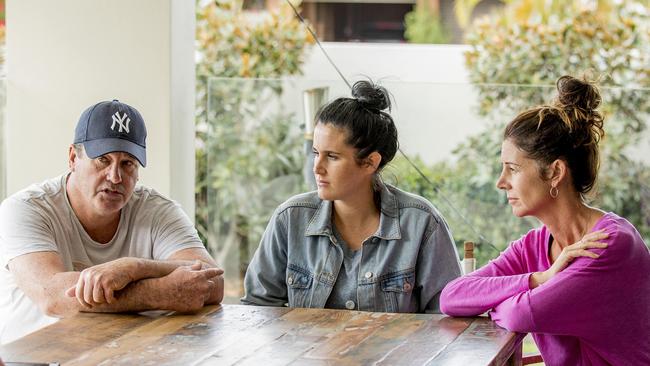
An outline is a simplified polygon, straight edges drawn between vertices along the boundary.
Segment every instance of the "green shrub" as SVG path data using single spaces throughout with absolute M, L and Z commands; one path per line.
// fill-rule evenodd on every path
M 647 89 L 650 85 L 650 13 L 644 4 L 633 1 L 621 2 L 593 1 L 585 6 L 583 1 L 552 1 L 549 7 L 540 8 L 536 13 L 529 5 L 532 1 L 511 1 L 509 5 L 494 16 L 477 21 L 467 38 L 472 48 L 466 55 L 471 81 L 477 85 L 480 98 L 480 112 L 500 119 L 495 128 L 500 132 L 504 124 L 520 110 L 549 100 L 556 88 L 525 87 L 529 85 L 553 85 L 556 79 L 563 74 L 580 75 L 586 72 L 594 76 L 601 76 L 604 102 L 602 108 L 606 115 L 606 128 L 607 136 L 602 145 L 602 164 L 594 204 L 628 218 L 639 230 L 646 240 L 650 242 L 649 176 L 650 169 L 646 163 L 635 158 L 634 146 L 638 146 L 642 141 L 650 112 L 650 94 Z M 478 135 L 478 141 L 489 141 L 487 151 L 498 151 L 500 142 L 491 130 Z M 496 83 L 524 85 L 515 91 L 482 83 Z M 459 154 L 461 163 L 470 163 L 475 156 Z M 495 165 L 492 177 L 496 177 L 497 169 Z
M 238 262 L 240 272 L 244 271 L 252 249 L 256 247 L 273 208 L 302 184 L 301 170 L 304 159 L 301 149 L 302 136 L 296 117 L 279 109 L 266 107 L 278 104 L 282 83 L 262 80 L 254 81 L 236 78 L 277 78 L 287 75 L 299 74 L 307 46 L 313 42 L 288 5 L 284 4 L 274 11 L 258 13 L 242 12 L 241 1 L 219 0 L 202 7 L 197 5 L 197 74 L 196 151 L 197 169 L 196 192 L 196 223 L 198 231 L 208 248 L 220 263 Z
M 445 28 L 440 18 L 439 9 L 430 5 L 428 1 L 418 0 L 413 10 L 405 15 L 405 30 L 404 37 L 411 43 L 444 44 L 449 43 L 450 39 L 449 33 Z
M 426 169 L 438 190 L 434 191 L 418 178 L 417 173 L 400 161 L 395 163 L 402 188 L 423 194 L 437 204 L 448 220 L 459 245 L 465 240 L 480 241 L 480 234 L 502 251 L 507 244 L 538 224 L 534 219 L 520 219 L 513 216 L 503 194 L 494 187 L 500 172 L 499 154 L 503 128 L 520 110 L 549 101 L 555 93 L 554 81 L 564 73 L 579 76 L 585 72 L 602 77 L 606 137 L 602 144 L 601 167 L 598 186 L 592 203 L 625 217 L 635 225 L 645 239 L 650 244 L 650 168 L 635 149 L 643 144 L 650 110 L 650 14 L 647 7 L 638 2 L 591 1 L 591 8 L 583 8 L 584 1 L 549 1 L 520 0 L 507 1 L 506 7 L 491 16 L 480 19 L 473 24 L 466 38 L 471 48 L 465 55 L 470 78 L 478 93 L 479 105 L 477 113 L 489 121 L 484 130 L 469 138 L 454 150 L 454 163 L 440 163 Z M 471 221 L 468 225 L 445 205 L 447 198 Z M 495 249 L 479 254 L 479 264 L 496 255 Z

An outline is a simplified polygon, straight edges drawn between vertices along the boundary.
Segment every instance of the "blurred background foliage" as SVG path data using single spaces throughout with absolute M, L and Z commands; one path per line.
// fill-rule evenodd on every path
M 197 58 L 196 160 L 197 164 L 196 193 L 196 225 L 200 235 L 215 258 L 226 266 L 226 271 L 243 273 L 250 257 L 274 208 L 302 185 L 301 171 L 304 160 L 302 149 L 302 134 L 295 116 L 287 113 L 280 108 L 263 108 L 275 104 L 282 92 L 277 83 L 266 82 L 262 79 L 300 74 L 306 47 L 314 42 L 286 3 L 273 10 L 258 12 L 242 12 L 242 2 L 235 0 L 217 0 L 203 5 L 197 1 Z M 261 78 L 254 83 L 245 83 L 223 78 Z M 240 289 L 225 289 L 236 293 Z
M 442 162 L 424 169 L 434 186 L 435 190 L 403 161 L 397 160 L 394 165 L 398 185 L 404 189 L 421 194 L 437 204 L 448 219 L 459 248 L 465 240 L 484 242 L 481 236 L 496 246 L 479 246 L 478 265 L 482 264 L 538 223 L 530 218 L 520 219 L 513 216 L 504 195 L 495 188 L 495 181 L 500 173 L 499 155 L 503 128 L 520 110 L 550 101 L 555 95 L 554 83 L 559 76 L 568 74 L 599 79 L 604 101 L 601 109 L 606 115 L 605 127 L 607 135 L 601 146 L 601 167 L 598 186 L 591 198 L 592 204 L 625 217 L 635 225 L 646 241 L 650 242 L 650 167 L 638 158 L 635 149 L 642 141 L 650 112 L 650 17 L 646 3 L 634 1 L 563 1 L 511 0 L 501 10 L 472 24 L 467 34 L 467 41 L 471 48 L 466 54 L 466 62 L 471 81 L 478 92 L 479 104 L 477 113 L 485 117 L 488 122 L 483 130 L 470 137 L 453 152 L 455 162 Z M 445 205 L 448 198 L 470 221 L 469 225 Z M 479 1 L 468 1 L 469 5 L 476 5 Z
M 406 14 L 404 19 L 405 29 L 404 35 L 407 40 L 412 43 L 444 44 L 449 43 L 451 36 L 444 26 L 441 19 L 440 14 L 439 2 L 436 0 L 416 0 L 416 3 L 412 11 Z
M 4 65 L 4 55 L 5 37 L 5 28 L 4 24 L 0 24 L 0 65 Z
M 503 193 L 494 188 L 500 170 L 499 156 L 503 126 L 524 108 L 549 101 L 555 94 L 554 81 L 563 74 L 581 75 L 586 72 L 600 81 L 603 91 L 607 136 L 604 140 L 600 181 L 592 203 L 628 218 L 650 243 L 650 169 L 633 148 L 641 143 L 650 112 L 650 25 L 647 4 L 635 1 L 567 1 L 511 0 L 499 11 L 468 25 L 466 63 L 478 100 L 476 113 L 487 121 L 481 130 L 469 137 L 452 152 L 453 159 L 428 165 L 417 157 L 411 157 L 426 176 L 426 180 L 400 156 L 384 172 L 385 181 L 430 199 L 448 220 L 459 248 L 466 239 L 477 242 L 478 267 L 497 256 L 510 242 L 539 224 L 535 219 L 514 217 Z M 196 221 L 199 232 L 211 252 L 232 277 L 237 271 L 241 277 L 274 208 L 291 195 L 306 189 L 301 174 L 304 161 L 302 131 L 297 118 L 282 107 L 282 83 L 265 79 L 299 74 L 308 47 L 314 42 L 285 3 L 275 10 L 253 13 L 241 11 L 241 1 L 225 0 L 197 6 L 197 212 Z M 405 21 L 422 26 L 411 35 L 423 39 L 441 39 L 425 16 L 412 13 Z M 480 1 L 461 1 L 469 10 Z M 226 288 L 227 293 L 238 294 L 239 288 Z M 432 3 L 422 2 L 418 12 Z M 437 17 L 434 7 L 427 16 Z M 256 78 L 252 82 L 236 78 Z

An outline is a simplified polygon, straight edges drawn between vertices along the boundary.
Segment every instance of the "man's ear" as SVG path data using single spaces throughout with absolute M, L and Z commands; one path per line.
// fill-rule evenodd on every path
M 68 163 L 70 171 L 72 171 L 73 172 L 75 168 L 75 164 L 78 159 L 78 158 L 74 145 L 71 144 L 69 147 L 69 158 Z
M 555 187 L 560 186 L 561 182 L 565 180 L 568 174 L 568 166 L 565 160 L 557 159 L 550 164 L 549 165 L 547 171 L 548 177 L 551 183 L 551 186 Z

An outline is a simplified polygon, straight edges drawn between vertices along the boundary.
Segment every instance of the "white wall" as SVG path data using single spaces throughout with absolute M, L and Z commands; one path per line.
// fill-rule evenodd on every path
M 137 108 L 143 116 L 148 130 L 147 146 L 148 164 L 141 172 L 140 183 L 151 186 L 179 201 L 192 218 L 194 209 L 193 189 L 194 177 L 193 143 L 194 77 L 193 51 L 194 37 L 194 2 L 181 0 L 58 0 L 8 0 L 6 4 L 7 24 L 7 94 L 6 129 L 7 195 L 28 185 L 66 171 L 67 148 L 73 138 L 74 128 L 81 112 L 87 107 L 101 100 L 119 99 Z
M 459 83 L 469 83 L 468 75 L 465 66 L 464 52 L 470 48 L 466 45 L 433 45 L 378 43 L 346 43 L 324 42 L 323 46 L 345 77 L 349 79 L 358 79 L 364 76 L 368 76 L 375 80 L 411 82 Z M 314 46 L 307 55 L 305 65 L 303 69 L 305 78 L 319 80 L 338 80 L 339 76 L 318 47 Z
M 464 52 L 470 48 L 465 45 L 364 44 L 360 43 L 324 43 L 324 48 L 350 83 L 368 77 L 383 84 L 395 98 L 392 113 L 398 129 L 401 149 L 410 156 L 419 155 L 427 164 L 452 157 L 451 152 L 470 135 L 484 128 L 484 120 L 477 115 L 477 93 L 469 83 L 469 77 L 465 65 Z M 350 96 L 349 90 L 319 48 L 315 46 L 308 52 L 303 75 L 298 82 L 298 89 L 302 90 L 319 86 L 329 86 L 329 100 L 342 96 Z M 301 115 L 300 110 L 296 109 L 297 114 Z
M 397 125 L 402 150 L 411 155 L 418 155 L 427 163 L 453 158 L 451 151 L 470 136 L 484 129 L 488 119 L 478 115 L 478 95 L 476 90 L 469 82 L 469 75 L 465 65 L 464 52 L 470 49 L 468 45 L 439 45 L 336 43 L 324 42 L 324 48 L 350 83 L 366 76 L 382 83 L 393 95 L 396 102 L 392 113 Z M 329 100 L 342 96 L 349 96 L 349 90 L 319 48 L 315 46 L 307 53 L 303 76 L 296 83 L 297 94 L 306 89 L 321 86 L 329 86 Z M 639 144 L 628 147 L 630 157 L 650 165 L 650 134 L 645 133 Z M 514 114 L 491 117 L 509 120 L 514 118 Z M 302 104 L 295 107 L 295 113 L 302 118 Z M 294 96 L 292 100 L 301 101 L 300 97 Z

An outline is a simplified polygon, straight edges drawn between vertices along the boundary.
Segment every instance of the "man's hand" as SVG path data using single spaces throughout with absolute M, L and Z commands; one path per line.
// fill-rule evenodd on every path
M 90 307 L 104 303 L 113 304 L 116 300 L 113 293 L 122 289 L 132 282 L 138 279 L 135 275 L 138 264 L 138 258 L 127 257 L 87 268 L 82 271 L 75 286 L 70 288 L 66 291 L 66 295 L 70 297 L 76 297 L 79 303 L 86 307 Z
M 608 233 L 604 232 L 604 230 L 599 230 L 587 234 L 579 241 L 564 248 L 561 253 L 549 269 L 543 272 L 535 272 L 530 278 L 530 287 L 534 288 L 546 282 L 563 270 L 576 258 L 581 257 L 589 257 L 595 259 L 599 257 L 599 255 L 587 249 L 605 249 L 609 244 L 598 241 L 608 237 Z
M 190 266 L 185 266 L 179 267 L 164 278 L 167 285 L 167 291 L 165 298 L 165 305 L 161 308 L 182 312 L 191 312 L 199 310 L 205 305 L 209 303 L 212 295 L 219 286 L 220 282 L 220 277 L 223 273 L 223 270 L 216 268 L 201 269 L 203 264 L 197 261 Z

